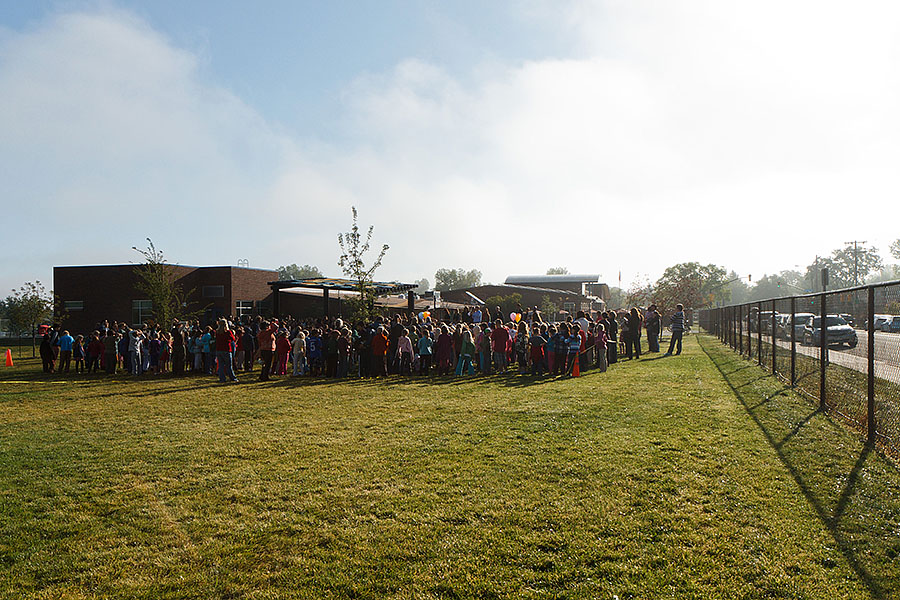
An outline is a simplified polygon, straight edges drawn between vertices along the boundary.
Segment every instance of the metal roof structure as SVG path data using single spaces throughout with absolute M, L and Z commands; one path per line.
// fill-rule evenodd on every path
M 330 278 L 320 277 L 322 278 L 310 278 L 274 281 L 267 283 L 274 291 L 293 288 L 311 288 L 354 292 L 359 290 L 358 282 L 352 279 Z M 369 282 L 366 287 L 378 296 L 401 293 L 417 288 L 418 284 L 408 284 L 397 282 Z
M 538 283 L 546 284 L 553 283 L 600 283 L 600 274 L 557 274 L 555 275 L 513 275 L 506 277 L 505 284 L 516 284 L 523 285 Z

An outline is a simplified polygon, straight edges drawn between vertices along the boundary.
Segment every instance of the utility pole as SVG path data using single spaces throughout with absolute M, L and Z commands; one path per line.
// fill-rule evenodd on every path
M 848 245 L 853 244 L 854 250 L 853 249 L 854 261 L 854 285 L 859 285 L 858 276 L 858 251 L 859 253 L 858 244 L 867 244 L 867 241 L 853 241 L 844 243 Z

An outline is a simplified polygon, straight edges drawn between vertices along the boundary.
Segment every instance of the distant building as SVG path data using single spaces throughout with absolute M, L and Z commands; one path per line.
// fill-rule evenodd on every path
M 580 310 L 603 310 L 609 297 L 609 289 L 607 285 L 599 282 L 599 275 L 536 275 L 532 276 L 508 276 L 504 284 L 490 284 L 441 292 L 442 299 L 454 302 L 468 304 L 479 304 L 494 296 L 507 296 L 518 293 L 522 298 L 523 307 L 541 306 L 546 299 L 570 314 Z
M 138 289 L 137 264 L 119 265 L 63 266 L 53 268 L 53 290 L 65 311 L 65 327 L 73 332 L 88 333 L 102 320 L 125 322 L 133 326 L 145 323 L 152 315 L 152 303 Z M 201 310 L 201 322 L 210 323 L 221 316 L 268 315 L 272 310 L 272 292 L 267 283 L 278 278 L 277 271 L 229 266 L 200 267 L 179 265 L 170 265 L 184 291 L 193 291 L 188 310 Z
M 602 301 L 604 303 L 610 299 L 610 293 L 608 285 L 599 281 L 600 276 L 596 274 L 557 274 L 555 275 L 512 275 L 506 278 L 505 284 L 564 290 L 574 292 L 584 297 Z
M 345 301 L 357 294 L 352 291 L 326 290 L 305 288 L 283 289 L 278 284 L 278 274 L 276 270 L 229 266 L 202 266 L 168 265 L 176 274 L 176 282 L 189 296 L 186 312 L 197 313 L 202 324 L 213 324 L 219 317 L 232 316 L 239 320 L 245 317 L 290 315 L 298 318 L 321 317 L 323 313 L 338 316 L 345 312 Z M 53 268 L 53 289 L 65 312 L 64 326 L 74 333 L 88 333 L 104 320 L 124 322 L 134 327 L 153 319 L 153 304 L 139 289 L 138 263 L 121 265 L 62 266 Z M 415 285 L 394 283 L 390 291 L 399 290 L 400 294 L 384 295 L 376 300 L 377 305 L 389 312 L 420 311 L 434 306 L 434 301 L 410 299 L 405 292 Z

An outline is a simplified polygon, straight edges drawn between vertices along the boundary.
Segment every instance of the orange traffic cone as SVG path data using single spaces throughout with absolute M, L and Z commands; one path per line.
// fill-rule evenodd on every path
M 11 350 L 7 348 L 6 353 L 6 366 L 8 367 L 12 367 L 14 366 L 12 358 Z
M 579 365 L 580 361 L 580 357 L 576 356 L 573 367 L 572 376 L 575 377 L 579 377 L 580 375 L 580 367 Z

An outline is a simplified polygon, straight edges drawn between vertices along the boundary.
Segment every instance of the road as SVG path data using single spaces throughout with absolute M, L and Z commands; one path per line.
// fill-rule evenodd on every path
M 876 377 L 900 384 L 900 334 L 875 331 L 875 373 Z M 828 358 L 831 363 L 856 370 L 865 373 L 867 369 L 868 332 L 861 329 L 856 329 L 858 340 L 857 347 L 849 348 L 845 345 L 829 347 L 829 353 Z M 797 354 L 818 358 L 820 354 L 820 348 L 813 346 L 805 346 L 797 342 L 796 347 Z M 777 340 L 777 348 L 783 348 L 785 352 L 790 352 L 791 340 Z M 767 343 L 771 342 L 771 336 L 763 333 L 763 341 Z M 753 350 L 756 351 L 756 333 L 753 337 L 754 341 Z

